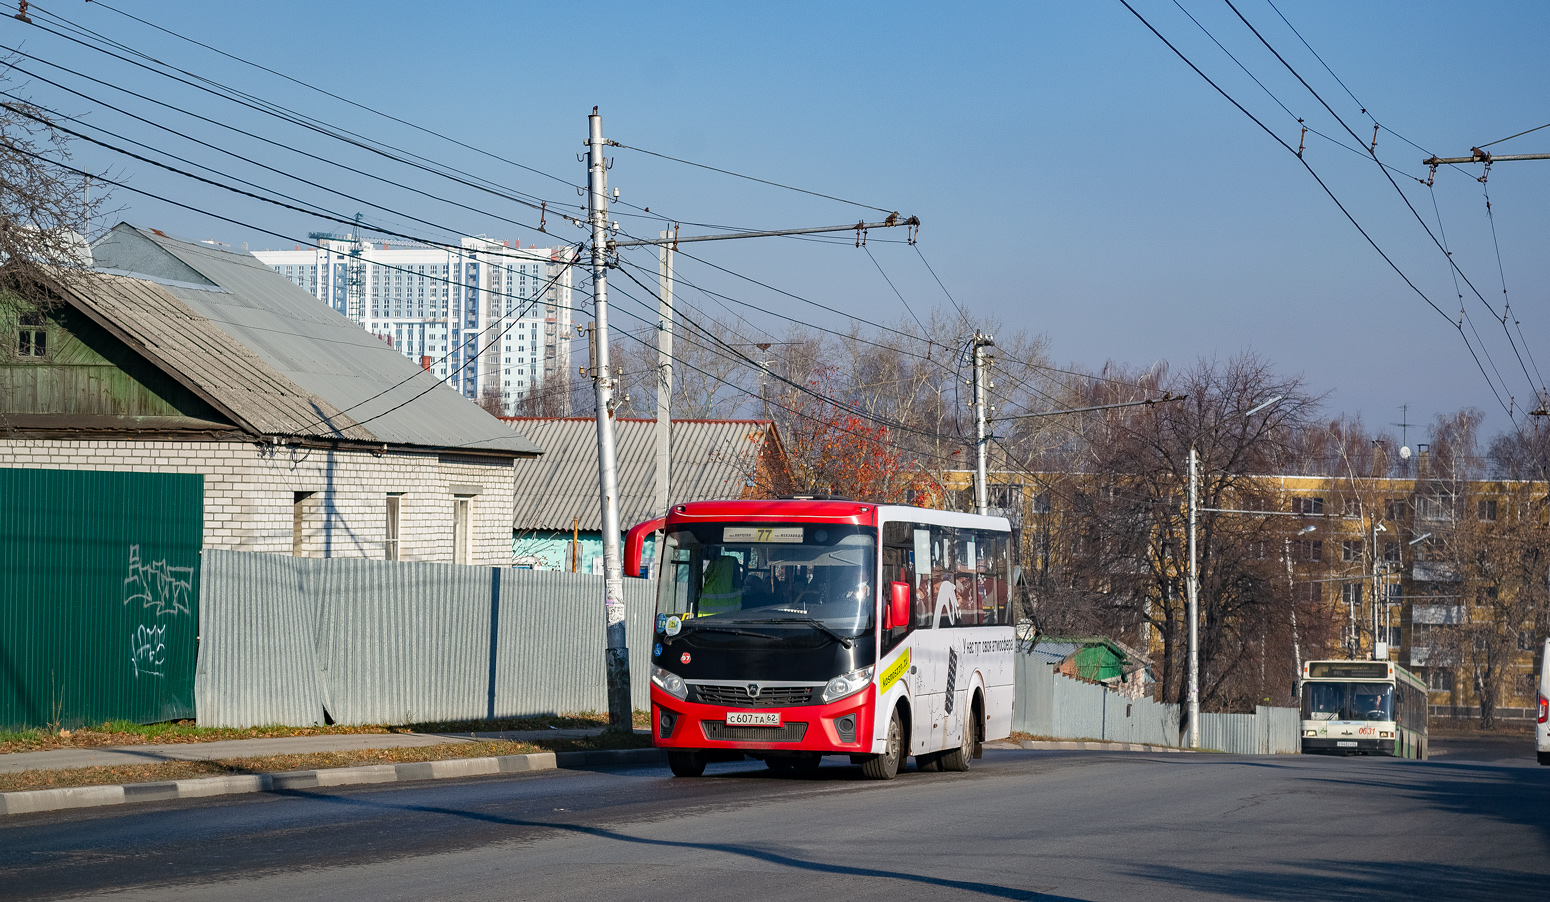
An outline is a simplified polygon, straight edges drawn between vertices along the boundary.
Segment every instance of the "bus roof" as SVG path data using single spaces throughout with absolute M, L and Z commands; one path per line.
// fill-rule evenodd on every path
M 837 522 L 859 525 L 875 525 L 877 504 L 855 501 L 782 499 L 778 500 L 727 500 L 694 502 L 672 506 L 669 516 L 669 521 L 686 520 L 742 521 L 749 520 Z
M 824 499 L 781 499 L 777 500 L 731 500 L 691 502 L 673 506 L 668 520 L 807 522 L 846 523 L 859 526 L 876 526 L 880 520 L 909 520 L 953 526 L 1010 531 L 1009 521 L 1001 517 L 984 517 L 959 512 L 850 500 Z

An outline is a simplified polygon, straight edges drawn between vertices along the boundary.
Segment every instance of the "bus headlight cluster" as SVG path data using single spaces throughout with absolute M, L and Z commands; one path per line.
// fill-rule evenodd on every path
M 821 695 L 821 702 L 826 703 L 832 702 L 856 693 L 871 683 L 874 668 L 868 666 L 831 679 L 824 688 Z
M 652 683 L 660 688 L 665 692 L 681 700 L 685 700 L 687 696 L 687 688 L 682 678 L 653 664 L 650 669 L 650 679 Z

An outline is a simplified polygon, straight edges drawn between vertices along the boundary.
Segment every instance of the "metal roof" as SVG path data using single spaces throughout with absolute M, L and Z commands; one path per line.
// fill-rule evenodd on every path
M 513 418 L 502 418 L 546 450 L 540 460 L 516 461 L 516 500 L 513 525 L 518 530 L 569 530 L 577 520 L 581 530 L 601 531 L 596 428 L 594 418 Z M 758 420 L 672 420 L 671 427 L 670 503 L 742 497 L 752 483 L 761 452 L 770 441 L 778 451 L 779 439 L 772 422 Z M 614 422 L 622 528 L 666 513 L 653 509 L 655 470 L 655 420 L 618 418 Z
M 1058 666 L 1078 650 L 1078 646 L 1074 643 L 1062 641 L 1056 642 L 1040 641 L 1026 652 L 1029 657 L 1051 665 Z
M 96 302 L 140 346 L 165 349 L 155 361 L 194 381 L 193 388 L 258 434 L 361 441 L 432 449 L 529 456 L 541 453 L 538 447 L 392 348 L 249 255 L 181 241 L 121 223 L 92 246 L 98 267 L 137 278 L 102 277 L 113 286 Z

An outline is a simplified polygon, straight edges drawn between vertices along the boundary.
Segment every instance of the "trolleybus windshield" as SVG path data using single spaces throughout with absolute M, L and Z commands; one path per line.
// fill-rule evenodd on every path
M 1389 683 L 1365 682 L 1320 682 L 1310 681 L 1303 684 L 1303 720 L 1374 721 L 1394 721 L 1393 710 L 1394 685 Z
M 676 621 L 668 633 L 739 629 L 755 633 L 784 625 L 801 625 L 845 644 L 873 629 L 875 604 L 875 530 L 843 524 L 797 524 L 781 525 L 717 523 L 682 526 L 665 535 L 663 577 L 659 583 L 658 624 L 669 618 Z

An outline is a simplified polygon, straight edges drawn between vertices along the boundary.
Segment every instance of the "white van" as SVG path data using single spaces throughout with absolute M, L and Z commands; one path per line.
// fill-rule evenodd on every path
M 1536 745 L 1537 757 L 1539 765 L 1550 765 L 1550 638 L 1546 638 L 1543 648 L 1540 665 L 1540 675 L 1537 692 Z

